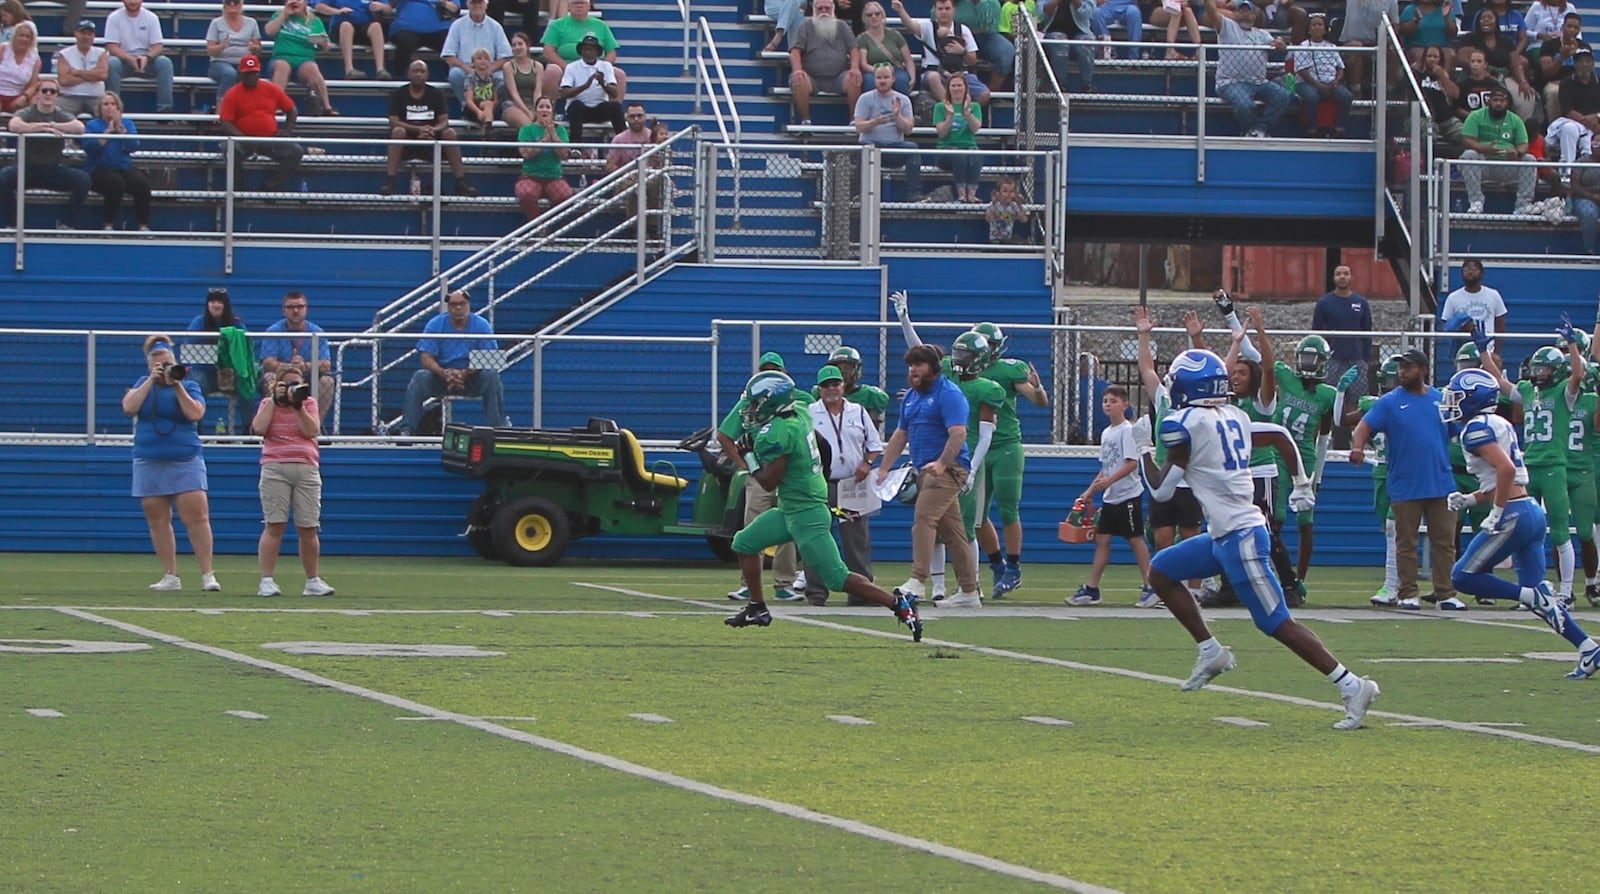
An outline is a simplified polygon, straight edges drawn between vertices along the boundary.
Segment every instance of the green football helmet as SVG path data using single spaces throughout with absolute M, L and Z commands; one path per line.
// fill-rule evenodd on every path
M 1481 362 L 1481 355 L 1477 345 L 1471 342 L 1467 342 L 1455 353 L 1455 368 L 1457 372 L 1467 369 L 1480 367 Z
M 973 330 L 962 334 L 956 338 L 952 345 L 949 357 L 952 369 L 960 375 L 975 375 L 992 365 L 991 345 L 980 332 Z
M 850 390 L 856 387 L 860 379 L 862 364 L 861 353 L 856 349 L 849 346 L 842 345 L 832 351 L 828 359 L 828 365 L 832 365 L 838 368 L 844 380 L 846 391 Z
M 1379 390 L 1386 393 L 1399 386 L 1399 355 L 1391 355 L 1381 363 L 1379 377 Z
M 757 372 L 748 382 L 743 392 L 746 404 L 741 413 L 741 420 L 746 431 L 758 430 L 786 411 L 792 412 L 796 398 L 796 387 L 794 381 L 785 373 L 773 370 Z
M 1313 334 L 1304 337 L 1297 344 L 1295 352 L 1296 360 L 1295 369 L 1302 380 L 1321 380 L 1326 378 L 1331 354 L 1331 348 L 1325 337 Z
M 1000 359 L 1004 356 L 1007 339 L 1000 327 L 996 324 L 991 322 L 980 322 L 973 327 L 972 331 L 982 335 L 990 345 L 990 364 Z
M 1545 388 L 1568 373 L 1570 366 L 1568 359 L 1562 351 L 1552 346 L 1545 346 L 1537 349 L 1528 359 L 1528 377 L 1530 382 L 1539 388 Z

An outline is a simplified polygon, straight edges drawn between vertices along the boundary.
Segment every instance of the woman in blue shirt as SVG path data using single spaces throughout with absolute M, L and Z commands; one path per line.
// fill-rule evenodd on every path
M 85 124 L 85 136 L 80 143 L 86 155 L 85 169 L 90 175 L 92 188 L 104 197 L 104 230 L 115 230 L 124 194 L 132 196 L 138 229 L 146 231 L 150 229 L 151 188 L 146 174 L 134 165 L 133 154 L 141 147 L 138 139 L 94 139 L 92 135 L 103 134 L 135 136 L 139 132 L 134 122 L 123 117 L 123 102 L 116 92 L 107 92 L 99 100 L 99 116 Z
M 395 48 L 391 71 L 400 73 L 403 78 L 409 69 L 411 57 L 422 45 L 442 51 L 450 25 L 460 13 L 461 6 L 449 0 L 397 0 L 395 18 L 391 24 L 389 37 Z
M 182 519 L 202 573 L 202 590 L 221 591 L 213 570 L 213 538 L 209 520 L 206 471 L 197 424 L 204 417 L 206 406 L 198 384 L 173 373 L 174 349 L 169 337 L 156 335 L 146 339 L 145 350 L 148 372 L 127 391 L 122 400 L 123 413 L 135 419 L 133 458 L 132 495 L 141 501 L 155 551 L 165 574 L 150 590 L 177 591 L 183 587 L 177 573 L 176 541 L 171 518 L 174 507 Z

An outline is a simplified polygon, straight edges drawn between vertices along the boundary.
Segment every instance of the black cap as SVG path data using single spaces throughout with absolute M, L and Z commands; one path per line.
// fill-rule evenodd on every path
M 590 46 L 601 47 L 601 43 L 597 36 L 593 34 L 588 34 L 577 43 L 578 47 Z
M 225 300 L 229 298 L 229 292 L 227 288 L 223 287 L 212 287 L 208 289 L 206 301 L 217 299 Z
M 1396 359 L 1400 365 L 1411 365 L 1426 366 L 1428 362 L 1427 358 L 1423 351 L 1417 348 L 1411 348 L 1399 354 Z

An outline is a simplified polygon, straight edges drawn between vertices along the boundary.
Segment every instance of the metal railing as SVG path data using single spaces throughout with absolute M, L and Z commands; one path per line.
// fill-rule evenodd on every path
M 691 5 L 690 0 L 676 0 L 680 12 L 682 31 L 682 73 L 687 74 L 691 72 L 690 57 L 690 50 L 692 23 Z
M 1457 248 L 1453 231 L 1467 223 L 1477 223 L 1488 227 L 1508 225 L 1521 228 L 1542 228 L 1568 225 L 1576 220 L 1573 204 L 1584 199 L 1564 199 L 1559 189 L 1548 199 L 1533 202 L 1529 210 L 1512 206 L 1513 215 L 1454 211 L 1451 189 L 1453 182 L 1475 176 L 1487 191 L 1516 191 L 1518 177 L 1526 177 L 1531 184 L 1528 195 L 1533 197 L 1541 180 L 1564 180 L 1573 169 L 1594 169 L 1596 162 L 1569 162 L 1444 158 L 1433 160 L 1431 175 L 1434 211 L 1426 227 L 1433 249 L 1430 259 L 1438 294 L 1443 295 L 1449 282 L 1450 269 L 1467 256 L 1508 263 L 1592 265 L 1595 255 L 1547 250 L 1540 252 L 1518 252 L 1480 244 L 1465 252 Z M 1541 177 L 1540 171 L 1550 171 L 1549 177 Z

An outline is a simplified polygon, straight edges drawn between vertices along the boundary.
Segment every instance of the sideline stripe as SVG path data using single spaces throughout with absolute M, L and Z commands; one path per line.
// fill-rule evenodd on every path
M 1178 678 L 1117 667 L 1103 666 L 966 643 L 930 638 L 925 636 L 921 645 L 958 649 L 990 656 L 1177 686 L 1185 682 Z M 1474 723 L 1462 722 L 1371 709 L 1366 716 L 1416 723 L 1458 731 L 1494 736 L 1592 754 L 1600 754 L 1600 745 L 1531 734 Z M 1208 690 L 1343 713 L 1342 705 L 1278 693 L 1211 684 L 1204 688 Z M 900 641 L 910 645 L 909 638 L 904 632 L 863 628 L 786 613 L 774 613 L 774 619 L 856 634 Z M 575 582 L 574 585 L 651 599 L 691 604 L 704 607 L 710 603 L 623 588 Z
M 277 673 L 299 681 L 374 701 L 411 713 L 451 722 L 683 790 L 842 830 L 862 837 L 949 859 L 1002 875 L 1083 894 L 1122 894 L 1117 890 L 1026 867 L 978 853 L 914 837 L 853 820 L 815 811 L 793 804 L 731 790 L 541 736 L 498 725 L 490 721 L 437 708 L 398 696 L 331 679 L 299 668 L 180 638 L 78 609 L 58 607 L 60 613 L 174 646 Z
M 41 708 L 27 708 L 27 713 L 34 717 L 43 718 L 62 718 L 66 716 L 63 713 L 55 709 Z

